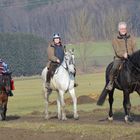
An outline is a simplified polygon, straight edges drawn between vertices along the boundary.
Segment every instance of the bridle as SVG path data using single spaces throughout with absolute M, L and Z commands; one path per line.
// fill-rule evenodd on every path
M 64 61 L 66 65 L 65 67 L 62 63 L 61 66 L 66 69 L 70 74 L 71 72 L 69 70 L 69 65 L 74 65 L 75 67 L 74 61 L 71 54 L 69 62 L 67 57 L 66 59 L 66 53 L 64 57 Z

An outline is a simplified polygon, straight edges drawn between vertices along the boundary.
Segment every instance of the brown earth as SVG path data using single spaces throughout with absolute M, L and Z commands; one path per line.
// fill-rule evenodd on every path
M 51 132 L 47 133 L 46 131 L 46 133 L 42 132 L 37 132 L 26 130 L 14 129 L 4 128 L 0 128 L 0 139 L 3 140 L 59 140 L 57 139 L 61 138 L 61 140 L 85 140 L 79 136 L 81 135 L 71 134 L 69 133 L 65 134 L 62 132 Z M 90 138 L 88 139 L 90 140 Z
M 77 104 L 82 104 L 95 103 L 97 100 L 99 96 L 96 94 L 91 94 L 87 95 L 83 95 L 78 97 L 77 100 Z M 65 101 L 66 104 L 68 105 L 72 104 L 72 99 L 70 98 L 66 98 Z M 51 105 L 55 105 L 58 103 L 55 101 L 53 101 L 49 104 Z

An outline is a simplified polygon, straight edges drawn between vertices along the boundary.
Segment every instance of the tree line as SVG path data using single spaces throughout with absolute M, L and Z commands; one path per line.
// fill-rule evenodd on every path
M 11 72 L 13 72 L 13 75 L 20 76 L 27 76 L 40 74 L 44 66 L 45 68 L 47 61 L 47 54 L 46 52 L 47 44 L 46 40 L 43 39 L 39 37 L 29 34 L 18 33 L 14 34 L 8 33 L 0 33 L 0 58 L 7 63 Z
M 59 32 L 62 37 L 64 43 L 79 43 L 78 48 L 83 71 L 87 71 L 88 55 L 89 50 L 87 42 L 93 41 L 106 40 L 110 40 L 115 32 L 116 34 L 118 22 L 122 21 L 126 21 L 128 25 L 130 33 L 131 31 L 135 36 L 140 36 L 140 17 L 139 13 L 140 9 L 140 1 L 138 0 L 98 0 L 21 0 L 1 0 L 0 3 L 0 57 L 9 63 L 10 67 L 14 74 L 18 76 L 23 75 L 25 76 L 39 74 L 44 66 L 46 65 L 47 59 L 47 54 L 46 52 L 47 44 L 52 38 L 53 33 Z M 82 42 L 82 45 L 79 44 Z
M 131 32 L 138 36 L 140 35 L 140 17 L 139 13 L 140 9 L 140 0 L 116 0 L 118 1 L 112 0 L 21 0 L 23 1 L 17 0 L 2 0 L 0 3 L 0 32 L 21 32 L 35 34 L 44 38 L 48 39 L 49 41 L 53 33 L 58 32 L 61 34 L 65 42 L 78 42 L 84 39 L 84 40 L 101 40 L 110 39 L 115 31 L 116 33 L 118 22 L 123 20 L 127 22 L 129 26 Z

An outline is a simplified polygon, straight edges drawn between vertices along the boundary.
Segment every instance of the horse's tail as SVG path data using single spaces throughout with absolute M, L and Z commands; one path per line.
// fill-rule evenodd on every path
M 107 96 L 108 93 L 106 89 L 106 86 L 105 86 L 97 102 L 97 105 L 103 105 Z
M 97 105 L 103 105 L 107 96 L 108 92 L 108 89 L 107 91 L 106 87 L 109 82 L 109 74 L 112 67 L 112 63 L 111 63 L 107 66 L 106 73 L 106 83 L 104 88 L 103 91 L 102 91 L 100 96 L 97 102 Z
M 47 72 L 48 71 L 47 67 L 45 67 L 42 72 L 41 75 L 42 80 L 45 82 L 46 82 L 46 78 Z

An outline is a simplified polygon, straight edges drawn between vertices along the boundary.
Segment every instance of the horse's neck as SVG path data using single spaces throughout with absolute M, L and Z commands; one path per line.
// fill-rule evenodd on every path
M 127 79 L 125 80 L 129 82 L 132 81 L 138 81 L 136 80 L 140 79 L 139 76 L 140 78 L 140 76 L 139 72 L 135 72 L 138 71 L 140 71 L 140 69 L 136 69 L 138 68 L 136 66 L 137 62 L 134 62 L 130 60 L 126 61 L 123 65 L 123 68 L 120 76 L 124 77 L 123 76 L 125 75 Z
M 59 65 L 66 69 L 67 67 L 66 62 L 64 60 L 61 65 Z
M 57 74 L 62 74 L 63 76 L 64 73 L 68 73 L 66 63 L 63 61 L 61 65 L 56 69 L 56 74 L 59 73 Z

